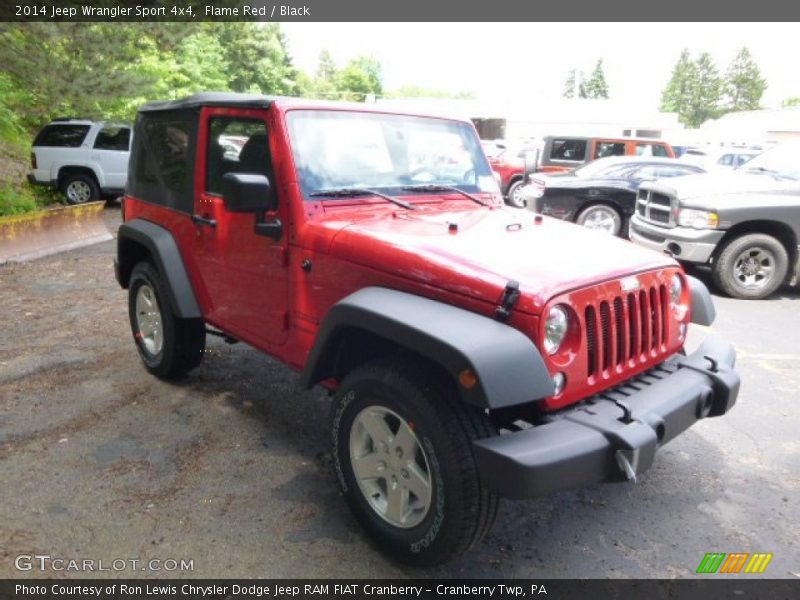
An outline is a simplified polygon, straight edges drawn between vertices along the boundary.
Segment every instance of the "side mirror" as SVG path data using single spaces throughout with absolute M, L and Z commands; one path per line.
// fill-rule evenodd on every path
M 538 167 L 539 157 L 539 150 L 533 151 L 525 151 L 524 158 L 524 171 L 525 179 L 527 182 L 528 176 L 536 172 Z
M 278 206 L 277 199 L 272 192 L 269 180 L 266 176 L 258 174 L 230 173 L 223 176 L 222 185 L 223 200 L 226 210 L 233 212 L 255 212 L 254 232 L 258 235 L 265 236 L 278 241 L 282 236 L 283 226 L 280 220 L 276 218 L 268 221 L 264 213 L 277 210 Z
M 272 192 L 269 180 L 266 176 L 258 174 L 232 173 L 226 173 L 222 180 L 222 192 L 225 209 L 232 212 L 265 212 L 277 210 L 277 200 Z

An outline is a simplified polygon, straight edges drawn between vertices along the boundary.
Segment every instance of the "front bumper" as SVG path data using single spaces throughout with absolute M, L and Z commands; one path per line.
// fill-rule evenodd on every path
M 696 229 L 685 227 L 677 227 L 669 228 L 652 225 L 643 221 L 635 215 L 630 220 L 629 234 L 630 240 L 640 245 L 662 252 L 667 252 L 678 260 L 704 264 L 709 261 L 717 245 L 724 235 L 725 231 L 715 230 Z M 679 247 L 679 252 L 672 251 Z
M 515 432 L 475 441 L 474 449 L 482 483 L 495 492 L 508 498 L 528 498 L 599 483 L 633 480 L 652 465 L 657 449 L 684 431 L 701 418 L 724 415 L 735 403 L 741 381 L 734 370 L 735 352 L 732 345 L 709 338 L 690 356 L 676 355 L 657 367 L 576 406 L 548 417 L 548 422 Z

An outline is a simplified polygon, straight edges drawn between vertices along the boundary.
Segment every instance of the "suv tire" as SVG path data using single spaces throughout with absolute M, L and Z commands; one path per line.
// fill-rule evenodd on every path
M 134 339 L 141 358 L 147 370 L 155 376 L 165 379 L 176 379 L 181 377 L 200 363 L 205 349 L 205 327 L 202 319 L 181 319 L 174 314 L 170 307 L 168 291 L 157 269 L 149 262 L 144 261 L 135 265 L 131 273 L 129 284 L 129 318 Z
M 68 175 L 64 178 L 61 189 L 69 204 L 81 204 L 100 199 L 100 192 L 99 187 L 93 177 L 89 175 L 80 173 Z
M 481 485 L 472 448 L 472 440 L 496 435 L 496 430 L 484 411 L 461 402 L 452 386 L 427 364 L 415 360 L 381 359 L 359 367 L 347 376 L 335 395 L 332 424 L 333 459 L 341 489 L 357 519 L 385 551 L 401 561 L 416 566 L 434 566 L 463 553 L 484 537 L 494 523 L 499 498 Z
M 742 235 L 727 242 L 714 262 L 712 272 L 714 283 L 729 296 L 742 299 L 759 299 L 767 297 L 780 287 L 787 277 L 789 260 L 787 251 L 781 242 L 770 235 L 754 233 Z

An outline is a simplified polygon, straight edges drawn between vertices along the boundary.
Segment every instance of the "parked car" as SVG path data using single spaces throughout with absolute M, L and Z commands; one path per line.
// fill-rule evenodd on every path
M 499 176 L 501 191 L 508 205 L 523 209 L 525 204 L 521 191 L 525 183 L 524 174 L 526 152 L 535 152 L 535 145 L 530 142 L 523 143 L 493 142 L 489 144 L 483 144 L 487 157 L 492 168 Z
M 571 136 L 544 136 L 539 153 L 537 171 L 546 172 L 560 172 L 572 170 L 596 159 L 614 156 L 646 156 L 674 158 L 674 153 L 670 145 L 663 141 L 651 139 Z
M 385 551 L 413 565 L 435 565 L 466 551 L 488 532 L 496 516 L 499 497 L 526 498 L 606 481 L 634 480 L 650 467 L 659 448 L 702 418 L 723 415 L 735 404 L 739 386 L 731 345 L 710 338 L 688 357 L 682 353 L 689 322 L 709 324 L 715 315 L 710 296 L 701 282 L 685 275 L 676 260 L 611 237 L 597 237 L 577 227 L 505 207 L 471 121 L 383 112 L 376 106 L 206 92 L 180 100 L 147 104 L 138 113 L 115 266 L 117 280 L 127 291 L 132 338 L 146 370 L 163 379 L 181 378 L 202 361 L 208 332 L 247 343 L 300 371 L 303 386 L 322 385 L 332 393 L 332 461 L 342 493 L 362 525 Z M 436 147 L 468 152 L 472 180 L 432 179 L 437 165 L 411 162 L 435 139 Z M 248 135 L 237 161 L 226 160 L 218 139 L 231 129 Z
M 641 183 L 646 180 L 665 178 L 705 172 L 702 168 L 692 165 L 679 163 L 676 159 L 632 156 L 601 158 L 571 172 L 555 173 L 537 173 L 530 176 L 530 184 L 524 188 L 523 194 L 529 209 L 542 214 L 570 221 L 615 235 L 627 237 L 627 224 L 635 209 L 636 193 Z
M 31 169 L 27 179 L 33 184 L 55 187 L 61 190 L 70 204 L 78 204 L 106 197 L 121 196 L 126 183 L 130 152 L 131 128 L 125 124 L 98 122 L 82 119 L 64 118 L 54 120 L 39 132 L 33 142 L 31 156 Z
M 638 193 L 636 214 L 631 218 L 630 239 L 638 244 L 665 252 L 682 261 L 710 266 L 714 281 L 721 290 L 734 298 L 757 299 L 767 297 L 785 282 L 796 286 L 800 272 L 800 145 L 785 144 L 766 151 L 733 171 L 642 184 Z
M 692 164 L 704 167 L 707 170 L 714 167 L 722 167 L 735 168 L 741 166 L 759 154 L 761 150 L 733 147 L 719 147 L 697 148 L 692 147 L 685 150 L 679 160 Z

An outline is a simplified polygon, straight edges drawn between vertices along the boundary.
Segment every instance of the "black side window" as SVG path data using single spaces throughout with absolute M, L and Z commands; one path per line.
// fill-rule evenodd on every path
M 140 174 L 145 181 L 157 181 L 155 169 L 159 173 L 165 186 L 171 190 L 179 192 L 186 190 L 190 182 L 187 176 L 190 168 L 188 161 L 189 138 L 191 134 L 189 124 L 185 121 L 152 120 L 145 123 L 145 130 L 153 156 L 153 161 L 144 162 L 145 172 Z
M 98 134 L 95 141 L 94 148 L 100 150 L 129 151 L 130 135 L 130 129 L 126 127 L 109 126 L 103 128 Z
M 266 126 L 263 120 L 237 117 L 213 117 L 209 123 L 206 170 L 206 191 L 213 194 L 221 194 L 223 176 L 227 173 L 242 173 L 263 174 L 272 180 L 272 166 Z
M 594 159 L 612 156 L 625 156 L 625 143 L 609 142 L 597 141 L 595 147 Z
M 34 141 L 33 146 L 54 147 L 80 147 L 90 128 L 90 125 L 49 125 L 40 132 Z
M 660 157 L 669 157 L 668 151 L 666 146 L 658 144 L 654 144 L 652 147 L 652 152 L 653 156 Z
M 581 161 L 585 160 L 587 143 L 586 140 L 554 139 L 551 146 L 550 158 L 554 160 L 562 160 Z

